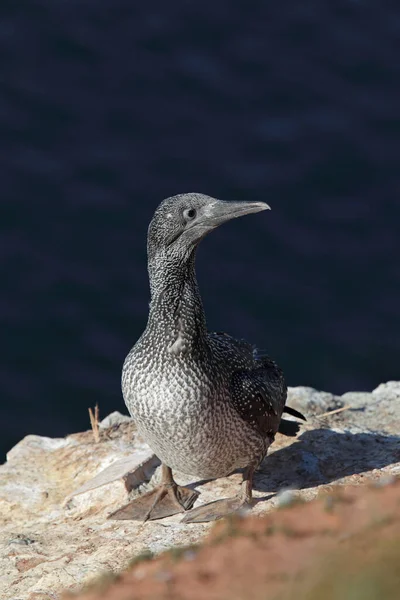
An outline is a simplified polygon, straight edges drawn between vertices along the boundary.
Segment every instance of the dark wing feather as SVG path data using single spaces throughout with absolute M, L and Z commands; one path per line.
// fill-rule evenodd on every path
M 287 391 L 282 371 L 271 358 L 244 340 L 238 340 L 223 332 L 211 332 L 209 336 L 210 341 L 222 350 L 225 356 L 225 360 L 229 360 L 233 371 L 231 379 L 231 403 L 243 419 L 264 437 L 270 437 L 271 442 L 277 430 L 288 436 L 295 436 L 299 430 L 299 424 L 293 421 L 281 420 L 282 411 L 305 420 L 302 414 L 291 408 L 285 406 Z
M 285 406 L 283 410 L 283 412 L 284 412 L 302 420 L 307 421 L 306 417 L 301 413 L 295 409 L 292 408 L 288 406 Z
M 255 348 L 253 345 L 242 339 L 237 339 L 224 332 L 220 331 L 218 332 L 209 332 L 208 335 L 212 342 L 223 348 L 225 353 L 230 354 L 234 360 L 241 362 L 245 362 L 249 364 L 249 367 L 254 365 L 254 358 Z
M 234 372 L 231 382 L 231 400 L 232 404 L 242 418 L 264 438 L 269 437 L 272 441 L 278 429 L 286 398 L 286 388 L 282 372 L 273 361 L 264 356 L 259 366 L 250 370 L 242 370 Z

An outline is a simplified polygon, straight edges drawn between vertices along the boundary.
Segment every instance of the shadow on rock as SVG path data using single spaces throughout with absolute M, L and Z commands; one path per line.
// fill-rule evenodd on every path
M 270 454 L 263 462 L 255 477 L 254 485 L 255 489 L 266 492 L 272 492 L 288 487 L 299 489 L 313 487 L 333 482 L 347 476 L 360 475 L 365 472 L 385 467 L 400 461 L 400 437 L 383 435 L 376 433 L 355 433 L 346 432 L 340 433 L 327 429 L 318 429 L 304 432 L 294 444 Z

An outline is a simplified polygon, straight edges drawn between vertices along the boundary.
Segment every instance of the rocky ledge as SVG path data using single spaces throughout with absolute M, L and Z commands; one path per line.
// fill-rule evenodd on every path
M 98 436 L 89 431 L 57 439 L 28 435 L 8 453 L 6 463 L 0 467 L 0 597 L 6 600 L 54 600 L 60 598 L 63 591 L 77 591 L 104 573 L 118 573 L 143 552 L 159 553 L 167 549 L 198 543 L 209 529 L 209 524 L 182 525 L 180 515 L 144 524 L 134 522 L 107 520 L 107 515 L 156 482 L 159 476 L 158 460 L 135 432 L 135 424 L 127 417 L 114 412 L 100 423 Z M 336 485 L 355 486 L 368 482 L 386 483 L 400 475 L 400 381 L 382 384 L 371 393 L 353 392 L 338 396 L 304 387 L 289 388 L 289 403 L 309 418 L 296 439 L 279 436 L 255 476 L 255 503 L 250 514 L 259 516 L 296 498 L 308 501 L 317 496 L 320 490 L 330 490 Z M 233 495 L 238 489 L 241 474 L 235 473 L 229 477 L 209 482 L 196 482 L 178 474 L 177 482 L 194 486 L 200 493 L 198 503 Z

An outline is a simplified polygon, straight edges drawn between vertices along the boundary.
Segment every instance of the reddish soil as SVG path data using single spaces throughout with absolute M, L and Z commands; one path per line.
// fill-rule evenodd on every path
M 202 545 L 184 549 L 173 549 L 156 558 L 138 557 L 125 573 L 100 580 L 84 593 L 73 598 L 81 600 L 143 600 L 147 599 L 212 600 L 262 600 L 275 599 L 340 600 L 373 599 L 391 600 L 399 597 L 400 581 L 400 480 L 380 487 L 365 486 L 332 488 L 331 492 L 309 503 L 297 503 L 262 517 L 234 518 L 217 523 Z

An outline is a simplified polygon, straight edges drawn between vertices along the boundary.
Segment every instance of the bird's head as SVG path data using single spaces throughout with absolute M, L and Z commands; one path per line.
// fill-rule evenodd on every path
M 156 210 L 148 229 L 148 255 L 150 260 L 160 254 L 175 257 L 179 260 L 184 260 L 193 254 L 193 250 L 206 235 L 220 225 L 230 220 L 247 214 L 259 212 L 270 208 L 267 204 L 260 202 L 229 202 L 220 200 L 198 193 L 186 193 L 164 199 Z

